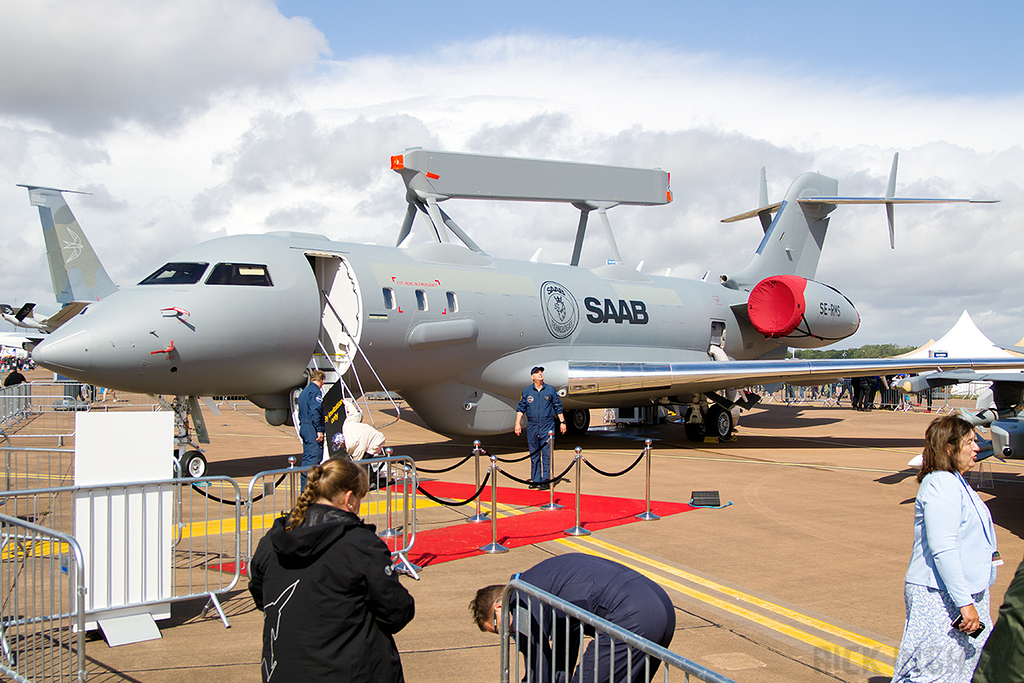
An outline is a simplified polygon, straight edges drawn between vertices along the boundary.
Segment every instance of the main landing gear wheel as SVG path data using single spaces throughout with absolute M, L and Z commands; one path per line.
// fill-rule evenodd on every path
M 587 409 L 570 409 L 565 416 L 567 424 L 567 433 L 577 435 L 584 434 L 589 429 L 590 423 L 590 411 Z
M 182 474 L 192 478 L 201 478 L 207 473 L 207 461 L 200 451 L 192 450 L 185 453 L 183 459 Z
M 715 436 L 722 442 L 731 438 L 734 426 L 732 413 L 719 405 L 715 404 L 710 408 L 705 416 L 705 432 L 710 435 Z

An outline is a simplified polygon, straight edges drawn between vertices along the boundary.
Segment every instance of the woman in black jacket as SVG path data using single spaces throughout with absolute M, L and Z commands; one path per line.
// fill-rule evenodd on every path
M 400 658 L 393 636 L 414 618 L 414 599 L 398 581 L 387 546 L 377 537 L 374 526 L 363 523 L 357 515 L 362 498 L 369 492 L 366 473 L 348 459 L 333 459 L 311 470 L 305 489 L 291 513 L 276 520 L 270 532 L 260 542 L 249 566 L 249 588 L 257 608 L 264 612 L 262 674 L 263 682 L 314 681 L 378 681 L 390 683 L 404 681 Z

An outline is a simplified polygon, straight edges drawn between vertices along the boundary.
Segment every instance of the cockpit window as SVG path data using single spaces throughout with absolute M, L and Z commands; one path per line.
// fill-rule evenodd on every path
M 248 264 L 220 263 L 215 266 L 205 283 L 209 285 L 273 286 L 266 265 Z
M 139 283 L 141 285 L 165 284 L 176 285 L 194 284 L 199 282 L 209 263 L 171 263 L 165 264 L 165 265 Z

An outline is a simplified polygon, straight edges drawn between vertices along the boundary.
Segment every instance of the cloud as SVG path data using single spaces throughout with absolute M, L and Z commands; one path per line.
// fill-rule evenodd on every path
M 264 225 L 273 230 L 291 230 L 304 231 L 312 224 L 318 224 L 329 212 L 329 208 L 320 204 L 309 204 L 276 210 L 270 213 L 264 221 Z
M 270 0 L 155 0 L 144 2 L 128 0 L 97 0 L 90 2 L 54 0 L 4 4 L 0 10 L 0 62 L 6 66 L 0 85 L 0 112 L 10 116 L 26 117 L 58 130 L 76 134 L 90 134 L 109 129 L 119 121 L 137 121 L 159 129 L 178 127 L 191 112 L 204 110 L 212 99 L 228 90 L 255 87 L 280 88 L 296 68 L 307 65 L 328 52 L 326 39 L 306 18 L 283 18 Z

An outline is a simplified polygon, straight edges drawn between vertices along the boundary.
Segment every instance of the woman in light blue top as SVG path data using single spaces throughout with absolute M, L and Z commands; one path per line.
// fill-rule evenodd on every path
M 989 610 L 989 588 L 995 580 L 995 562 L 998 558 L 994 528 L 989 510 L 962 476 L 974 465 L 978 448 L 972 426 L 957 415 L 951 414 L 935 419 L 926 430 L 923 465 L 917 479 L 920 484 L 915 503 L 914 546 L 905 579 L 906 625 L 895 667 L 893 682 L 970 682 L 991 625 Z M 951 625 L 958 617 L 961 622 L 956 626 Z

